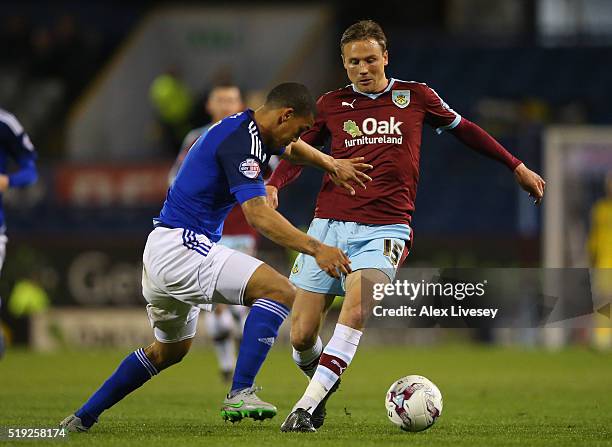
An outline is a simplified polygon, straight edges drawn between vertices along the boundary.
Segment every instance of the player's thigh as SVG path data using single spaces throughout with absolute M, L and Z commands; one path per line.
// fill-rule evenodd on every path
M 375 269 L 382 272 L 392 281 L 394 278 L 402 260 L 407 247 L 407 241 L 399 238 L 387 237 L 374 237 L 371 239 L 365 239 L 349 240 L 347 253 L 351 261 L 351 267 L 354 272 L 367 269 Z
M 248 297 L 248 286 L 256 272 L 265 264 L 262 261 L 249 255 L 220 245 L 215 245 L 215 255 L 221 257 L 224 261 L 220 268 L 211 270 L 210 272 L 200 271 L 201 277 L 205 276 L 209 277 L 213 292 L 212 291 L 211 302 L 233 305 L 246 305 L 250 301 Z M 206 268 L 204 264 L 202 270 Z
M 331 277 L 318 266 L 314 257 L 300 253 L 296 258 L 289 279 L 296 286 L 307 291 L 323 294 L 344 295 L 340 279 L 336 279 Z M 342 224 L 338 222 L 327 219 L 314 218 L 308 230 L 308 235 L 328 245 L 338 247 L 346 252 L 346 237 L 341 231 Z
M 205 236 L 183 229 L 157 228 L 149 235 L 143 256 L 143 294 L 148 303 L 147 310 L 155 337 L 160 343 L 175 343 L 195 337 L 199 309 L 210 310 L 214 301 L 232 304 L 239 303 L 243 289 L 252 272 L 262 262 L 243 254 L 244 259 L 235 256 L 238 252 L 211 242 Z
M 218 245 L 214 249 L 230 253 L 220 270 L 216 275 L 215 288 L 212 298 L 212 302 L 251 306 L 256 299 L 267 298 L 281 303 L 290 308 L 292 306 L 295 293 L 295 288 L 287 278 L 260 260 L 244 253 Z
M 149 237 L 143 258 L 146 271 L 154 271 L 150 276 L 151 282 L 159 285 L 160 289 L 180 301 L 206 310 L 213 303 L 236 305 L 248 305 L 258 298 L 269 298 L 291 307 L 296 290 L 287 279 L 258 259 L 246 254 L 218 244 L 212 244 L 205 236 L 182 230 L 167 230 L 157 228 Z
M 388 283 L 394 279 L 406 248 L 407 241 L 396 237 L 378 237 L 382 232 L 387 231 L 384 226 L 374 228 L 362 226 L 359 237 L 348 239 L 348 253 L 353 271 L 346 279 L 344 283 L 346 294 L 339 320 L 342 324 L 346 324 L 354 328 L 364 327 L 374 305 L 373 294 L 373 287 L 374 283 L 384 284 Z
M 292 311 L 291 328 L 291 341 L 293 346 L 298 350 L 306 349 L 312 346 L 318 335 L 325 316 L 335 297 L 333 294 L 323 294 L 309 291 L 298 288 Z
M 148 237 L 143 254 L 143 291 L 145 282 L 145 277 L 152 290 L 158 291 L 188 305 L 210 310 L 217 279 L 220 271 L 233 251 L 213 243 L 205 235 L 197 234 L 189 230 L 178 228 L 173 229 L 160 227 L 153 230 Z
M 374 284 L 388 284 L 391 280 L 385 271 L 377 269 L 360 269 L 348 275 L 345 282 L 346 294 L 338 321 L 341 324 L 360 330 L 364 327 L 375 303 L 373 296 L 373 292 Z
M 251 306 L 255 300 L 262 298 L 269 298 L 281 303 L 290 308 L 293 306 L 296 289 L 287 278 L 265 263 L 261 263 L 249 278 L 244 295 L 244 304 Z

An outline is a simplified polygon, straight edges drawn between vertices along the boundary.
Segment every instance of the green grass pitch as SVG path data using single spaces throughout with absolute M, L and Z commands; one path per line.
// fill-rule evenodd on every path
M 279 425 L 307 383 L 291 361 L 289 347 L 280 345 L 274 348 L 258 379 L 258 384 L 265 388 L 259 396 L 278 405 L 279 415 L 265 422 L 244 421 L 233 425 L 220 419 L 219 410 L 226 389 L 217 376 L 215 360 L 211 351 L 193 349 L 183 362 L 167 370 L 106 413 L 90 433 L 72 435 L 65 441 L 20 441 L 14 445 L 51 445 L 122 446 L 184 445 L 221 446 L 381 446 L 489 446 L 496 445 L 539 446 L 612 445 L 612 355 L 574 348 L 555 353 L 540 351 L 463 346 L 362 348 L 343 378 L 341 389 L 329 402 L 327 424 L 316 434 L 287 434 L 279 432 Z M 36 354 L 24 351 L 10 351 L 0 363 L 0 427 L 56 427 L 58 422 L 78 407 L 114 369 L 128 351 L 101 351 Z M 423 433 L 403 433 L 387 420 L 383 403 L 387 386 L 400 377 L 412 373 L 425 375 L 439 386 L 444 396 L 444 412 L 435 426 Z M 0 440 L 0 447 L 10 443 Z

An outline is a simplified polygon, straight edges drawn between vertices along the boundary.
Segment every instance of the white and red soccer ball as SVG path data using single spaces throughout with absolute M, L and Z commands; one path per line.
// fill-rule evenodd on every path
M 441 414 L 443 406 L 443 401 L 441 393 L 437 386 L 428 379 L 422 376 L 416 375 L 411 375 L 402 378 L 393 383 L 386 394 L 385 404 L 387 411 L 387 415 L 391 422 L 398 426 L 403 430 L 407 431 L 416 432 L 424 430 L 432 426 Z

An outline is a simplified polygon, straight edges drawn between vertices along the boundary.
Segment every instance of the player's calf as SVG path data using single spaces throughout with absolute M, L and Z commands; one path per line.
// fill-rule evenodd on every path
M 309 379 L 312 377 L 318 365 L 323 348 L 321 337 L 317 337 L 314 344 L 309 347 L 299 346 L 303 349 L 297 349 L 295 345 L 293 345 L 293 349 L 292 356 L 295 363 Z
M 318 335 L 324 318 L 335 298 L 335 294 L 325 294 L 307 291 L 298 287 L 293 308 L 292 323 L 292 331 L 291 336 L 292 342 L 297 349 L 301 345 L 305 345 L 304 348 L 312 346 L 316 340 Z
M 320 329 L 324 318 L 335 297 L 333 294 L 324 294 L 307 291 L 303 289 L 298 289 L 295 300 L 292 313 L 291 330 L 290 336 L 293 349 L 293 358 L 296 364 L 304 373 L 310 379 L 315 372 L 322 350 L 322 342 L 319 336 Z
M 129 394 L 137 389 L 164 369 L 180 361 L 188 351 L 191 344 L 191 339 L 171 343 L 162 343 L 156 341 L 145 349 L 138 349 L 127 356 L 116 370 L 88 400 L 85 404 L 74 413 L 63 420 L 59 425 L 69 431 L 83 432 L 90 429 L 104 411 L 110 408 Z
M 294 409 L 301 408 L 306 410 L 312 415 L 328 395 L 351 362 L 356 352 L 362 332 L 341 324 L 337 324 L 333 335 L 329 342 L 324 349 L 322 353 L 316 370 L 304 394 L 294 407 Z
M 276 407 L 261 400 L 254 394 L 254 380 L 269 351 L 275 342 L 279 327 L 288 316 L 295 296 L 295 289 L 288 280 L 269 266 L 262 264 L 255 270 L 247 284 L 244 300 L 244 304 L 251 305 L 251 309 L 245 323 L 243 336 L 237 361 L 231 389 L 226 398 L 222 411 L 222 415 L 225 419 L 238 420 L 244 417 L 253 417 L 257 419 L 275 416 L 276 412 Z M 248 400 L 252 400 L 252 408 L 245 408 L 240 410 L 241 406 L 246 405 Z
M 304 394 L 294 407 L 294 411 L 298 409 L 303 409 L 311 415 L 310 421 L 316 429 L 324 423 L 326 402 L 331 393 L 335 391 L 340 377 L 349 366 L 356 352 L 362 334 L 361 330 L 366 322 L 371 299 L 367 296 L 362 296 L 362 291 L 369 291 L 375 281 L 388 282 L 389 278 L 382 272 L 373 269 L 369 270 L 358 271 L 349 275 L 346 282 L 347 292 L 340 316 L 333 335 L 329 342 L 323 350 L 315 372 Z

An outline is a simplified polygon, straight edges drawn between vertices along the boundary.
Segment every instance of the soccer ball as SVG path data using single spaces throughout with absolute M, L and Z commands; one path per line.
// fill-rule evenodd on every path
M 386 394 L 385 404 L 388 418 L 393 423 L 406 431 L 416 432 L 424 430 L 432 426 L 441 414 L 443 406 L 443 401 L 441 393 L 437 386 L 425 377 L 417 375 L 411 375 L 402 378 L 393 383 Z

